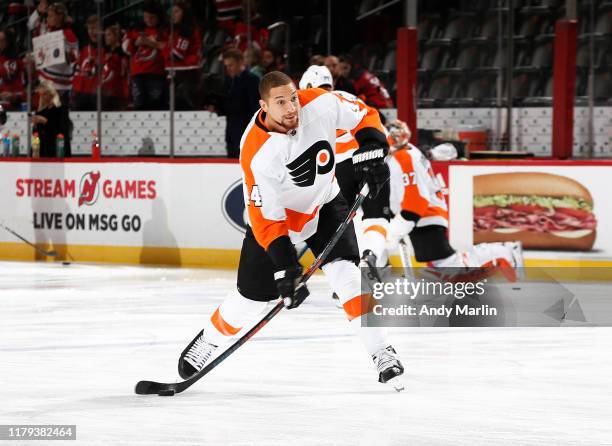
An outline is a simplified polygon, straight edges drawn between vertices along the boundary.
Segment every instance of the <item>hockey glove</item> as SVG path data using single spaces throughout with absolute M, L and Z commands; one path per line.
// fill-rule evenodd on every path
M 352 158 L 356 179 L 361 182 L 365 181 L 368 185 L 370 190 L 369 197 L 375 198 L 384 184 L 389 180 L 389 168 L 385 161 L 386 152 L 384 148 L 376 144 L 367 144 L 355 151 Z
M 276 282 L 278 291 L 280 295 L 284 300 L 284 304 L 287 309 L 292 309 L 298 307 L 309 295 L 309 291 L 305 284 L 299 283 L 302 276 L 302 268 L 299 264 L 277 272 L 274 275 Z
M 391 221 L 389 227 L 388 236 L 388 240 L 390 244 L 394 245 L 398 244 L 401 239 L 407 236 L 414 229 L 415 225 L 414 221 L 407 220 L 398 213 Z

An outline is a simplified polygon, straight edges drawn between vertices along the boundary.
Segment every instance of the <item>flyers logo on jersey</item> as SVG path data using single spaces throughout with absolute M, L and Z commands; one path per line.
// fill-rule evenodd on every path
M 317 174 L 327 174 L 333 169 L 334 163 L 334 156 L 333 151 L 328 141 L 321 140 L 315 143 L 301 155 L 286 166 L 289 170 L 290 175 L 295 185 L 299 187 L 308 187 L 314 184 Z

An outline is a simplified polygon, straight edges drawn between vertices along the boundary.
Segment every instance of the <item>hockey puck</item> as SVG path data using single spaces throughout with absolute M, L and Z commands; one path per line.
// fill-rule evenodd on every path
M 63 261 L 62 264 L 63 266 L 67 266 L 71 264 L 69 261 Z
M 165 390 L 160 390 L 158 393 L 159 396 L 173 396 L 175 395 L 175 391 L 172 389 L 169 389 Z

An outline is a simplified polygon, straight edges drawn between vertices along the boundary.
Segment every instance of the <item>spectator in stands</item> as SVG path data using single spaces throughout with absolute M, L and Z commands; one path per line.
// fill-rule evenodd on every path
M 352 84 L 349 80 L 342 76 L 340 70 L 339 58 L 333 55 L 328 55 L 324 61 L 324 65 L 328 68 L 332 75 L 334 83 L 334 90 L 345 91 L 352 94 L 355 94 L 355 90 Z
M 259 109 L 259 78 L 248 70 L 246 68 L 243 54 L 237 48 L 232 48 L 225 51 L 223 55 L 223 61 L 227 76 L 225 84 L 226 97 L 219 102 L 217 113 L 226 116 L 226 147 L 229 158 L 238 158 L 240 151 L 240 142 L 242 135 L 254 113 Z
M 262 78 L 265 73 L 265 70 L 262 64 L 261 59 L 261 52 L 256 45 L 252 44 L 251 47 L 246 49 L 244 53 L 245 60 L 246 64 L 249 68 L 249 71 L 254 74 L 260 79 Z
M 63 3 L 57 2 L 48 6 L 46 19 L 47 29 L 45 34 L 61 30 L 63 31 L 65 48 L 66 61 L 63 63 L 44 68 L 38 71 L 38 75 L 39 81 L 49 81 L 59 95 L 61 102 L 66 105 L 69 104 L 72 87 L 72 83 L 75 71 L 75 66 L 78 59 L 78 41 L 71 27 L 71 19 L 66 8 Z
M 311 56 L 309 60 L 309 64 L 310 66 L 314 65 L 321 66 L 325 64 L 325 58 L 324 56 L 319 54 L 314 54 L 316 55 Z
M 28 29 L 30 30 L 32 37 L 36 37 L 42 34 L 46 33 L 47 29 L 46 19 L 47 15 L 47 9 L 49 5 L 48 0 L 40 0 L 36 8 L 29 18 L 28 23 Z
M 98 24 L 99 20 L 98 16 L 94 15 L 88 18 L 86 24 L 88 40 L 87 44 L 80 50 L 78 61 L 76 65 L 76 72 L 73 81 L 74 109 L 86 111 L 96 110 L 97 106 L 98 65 Z M 102 53 L 102 61 L 104 57 Z
M 216 16 L 218 26 L 226 30 L 232 37 L 235 33 L 236 22 L 243 16 L 243 0 L 215 0 Z
M 56 143 L 59 135 L 64 136 L 64 153 L 67 158 L 71 155 L 70 140 L 70 122 L 68 108 L 63 104 L 57 91 L 53 86 L 51 82 L 42 81 L 37 88 L 38 98 L 38 106 L 36 114 L 32 116 L 33 132 L 38 133 L 40 140 L 40 158 L 50 158 L 56 156 Z
M 202 64 L 201 55 L 202 38 L 201 33 L 195 22 L 194 16 L 188 3 L 180 1 L 174 4 L 171 13 L 171 18 L 174 28 L 174 34 L 170 36 L 169 43 L 165 52 L 166 62 L 166 70 L 174 70 L 175 108 L 179 110 L 193 110 L 199 107 L 194 94 L 199 80 L 199 70 Z
M 383 108 L 393 108 L 393 101 L 388 92 L 377 77 L 364 68 L 358 67 L 353 61 L 352 57 L 348 55 L 342 55 L 339 60 L 340 75 L 352 82 L 355 90 L 355 95 L 362 99 L 365 103 L 378 109 Z
M 282 54 L 279 54 L 276 50 L 269 48 L 262 50 L 262 65 L 266 73 L 273 71 L 284 71 L 285 67 L 283 58 Z
M 131 76 L 131 90 L 135 110 L 161 110 L 167 108 L 166 95 L 167 88 L 163 52 L 168 40 L 168 33 L 162 25 L 162 15 L 159 5 L 154 1 L 147 1 L 143 9 L 143 23 L 141 28 L 129 31 L 123 44 L 124 51 L 130 56 L 131 64 L 130 70 Z
M 105 41 L 106 47 L 102 77 L 103 108 L 106 110 L 121 110 L 126 108 L 129 94 L 128 80 L 129 60 L 121 46 L 121 30 L 119 25 L 113 25 L 105 29 Z
M 15 46 L 14 37 L 12 33 L 5 30 L 0 30 L 0 105 L 6 110 L 19 110 L 21 104 L 25 99 L 25 93 L 24 70 L 22 59 L 18 57 Z

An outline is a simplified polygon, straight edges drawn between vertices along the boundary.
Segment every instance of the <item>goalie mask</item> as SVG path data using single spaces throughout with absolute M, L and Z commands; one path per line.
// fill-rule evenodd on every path
M 406 147 L 409 142 L 411 135 L 411 133 L 406 123 L 400 120 L 394 120 L 387 124 L 387 128 L 391 140 L 392 146 L 395 150 Z

